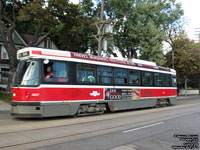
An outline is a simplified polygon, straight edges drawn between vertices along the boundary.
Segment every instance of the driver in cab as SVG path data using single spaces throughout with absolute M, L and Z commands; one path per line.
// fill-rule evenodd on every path
M 53 73 L 52 68 L 51 66 L 47 66 L 46 72 L 45 75 L 45 79 L 48 79 L 53 77 Z

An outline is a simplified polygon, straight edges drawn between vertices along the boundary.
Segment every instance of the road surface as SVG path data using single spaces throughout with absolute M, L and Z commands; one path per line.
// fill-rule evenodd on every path
M 200 97 L 189 97 L 187 98 L 179 99 L 177 105 L 173 106 L 157 108 L 142 109 L 130 111 L 123 111 L 115 113 L 109 113 L 101 115 L 87 116 L 74 118 L 70 117 L 62 117 L 39 119 L 17 119 L 10 116 L 8 111 L 0 111 L 0 149 L 4 150 L 21 150 L 25 149 L 44 150 L 54 149 L 61 150 L 168 150 L 177 148 L 187 149 L 183 146 L 193 146 L 194 149 L 199 146 L 200 125 Z

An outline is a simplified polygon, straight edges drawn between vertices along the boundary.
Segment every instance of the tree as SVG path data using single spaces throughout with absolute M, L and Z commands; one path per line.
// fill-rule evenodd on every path
M 114 29 L 114 34 L 113 38 L 114 44 L 117 47 L 124 57 L 130 58 L 137 57 L 137 51 L 139 51 L 141 55 L 140 58 L 157 62 L 157 63 L 162 64 L 164 59 L 164 55 L 162 53 L 162 43 L 166 38 L 165 31 L 167 31 L 172 23 L 180 19 L 183 14 L 183 10 L 181 8 L 180 4 L 175 3 L 175 0 L 126 0 L 120 1 L 122 0 L 105 0 L 105 10 L 107 19 L 121 20 L 115 24 Z M 124 21 L 119 19 L 126 16 L 126 21 Z
M 28 26 L 32 22 L 31 29 L 32 27 L 34 28 L 30 31 L 34 33 L 34 35 L 32 39 L 28 45 L 31 46 L 35 46 L 36 43 L 41 34 L 45 34 L 47 36 L 50 30 L 50 28 L 58 24 L 59 23 L 57 19 L 57 13 L 62 11 L 68 3 L 68 1 L 64 0 L 50 0 L 47 2 L 44 0 L 33 0 L 35 1 L 30 0 L 18 1 L 16 0 L 9 3 L 8 4 L 6 0 L 1 0 L 0 3 L 0 33 L 2 38 L 3 44 L 8 54 L 9 58 L 9 64 L 10 70 L 8 80 L 8 86 L 7 91 L 11 93 L 12 87 L 12 81 L 14 74 L 16 70 L 17 63 L 16 56 L 17 50 L 13 41 L 12 36 L 13 33 L 15 29 L 20 29 L 24 31 L 31 28 L 29 28 L 26 29 L 18 26 L 22 25 L 20 24 L 27 23 L 24 25 Z
M 70 4 L 66 7 L 65 11 L 65 15 L 57 17 L 61 23 L 62 24 L 58 26 L 54 29 L 51 31 L 53 32 L 52 37 L 57 44 L 60 49 L 64 49 L 64 50 L 80 52 L 84 53 L 85 52 L 89 49 L 93 49 L 93 43 L 94 39 L 92 36 L 96 30 L 95 26 L 91 25 L 95 22 L 94 21 L 90 11 L 89 15 L 83 12 L 87 11 L 85 7 L 86 6 L 80 5 Z
M 7 15 L 7 9 L 5 8 L 7 4 L 6 1 L 0 1 L 0 32 L 3 43 L 4 46 L 9 56 L 9 61 L 10 69 L 8 81 L 8 91 L 11 91 L 11 86 L 13 77 L 16 69 L 17 63 L 16 53 L 17 51 L 16 47 L 14 45 L 13 38 L 12 40 L 12 35 L 16 27 L 16 22 L 15 7 L 17 4 L 18 3 L 13 3 L 13 5 L 12 9 L 10 9 L 12 16 Z
M 34 34 L 33 38 L 28 45 L 29 46 L 35 46 L 36 43 L 41 34 L 48 36 L 51 30 L 51 28 L 59 24 L 59 20 L 56 18 L 64 15 L 64 11 L 68 5 L 68 0 L 50 0 L 47 2 L 44 0 L 33 0 L 35 1 L 31 1 L 19 10 L 19 14 L 18 19 L 22 24 L 24 22 L 33 23 L 34 27 L 34 31 L 33 34 Z M 30 28 L 27 28 L 29 29 L 24 31 L 30 31 Z
M 174 63 L 175 69 L 177 72 L 178 85 L 181 87 L 185 86 L 184 85 L 184 82 L 186 75 L 189 80 L 189 85 L 193 85 L 196 87 L 198 87 L 198 85 L 200 90 L 200 81 L 199 82 L 200 74 L 200 44 L 196 43 L 192 40 L 190 40 L 184 33 L 180 35 L 179 35 L 176 40 L 173 41 L 174 50 L 175 60 L 174 58 Z M 171 57 L 172 53 L 170 51 L 166 56 L 167 61 L 166 64 L 167 67 L 172 67 L 173 63 L 171 59 Z M 194 84 L 197 83 L 196 85 Z

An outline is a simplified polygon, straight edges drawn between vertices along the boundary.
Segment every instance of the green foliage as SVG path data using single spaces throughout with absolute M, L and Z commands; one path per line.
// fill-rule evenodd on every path
M 191 84 L 195 83 L 199 83 L 200 71 L 200 44 L 196 43 L 192 40 L 189 39 L 186 35 L 182 34 L 174 41 L 173 40 L 174 50 L 174 63 L 175 69 L 177 72 L 178 84 L 180 84 L 184 85 L 186 75 L 189 80 L 190 85 Z M 172 52 L 168 52 L 170 53 L 167 53 L 166 58 L 167 59 L 166 66 L 171 67 L 173 62 L 172 59 Z M 198 85 L 195 86 L 198 87 Z
M 166 40 L 167 34 L 166 36 L 166 31 L 170 29 L 171 25 L 177 21 L 183 15 L 183 11 L 181 8 L 180 4 L 176 4 L 174 0 L 131 0 L 133 1 L 127 0 L 105 0 L 105 9 L 106 15 L 108 19 L 117 19 L 120 21 L 115 22 L 114 31 L 113 42 L 114 40 L 114 46 L 116 46 L 122 54 L 123 56 L 128 58 L 137 57 L 136 51 L 140 51 L 141 58 L 144 59 L 157 62 L 159 64 L 163 64 L 165 59 L 162 53 L 162 41 Z M 122 19 L 125 15 L 127 19 L 123 21 Z
M 11 103 L 12 98 L 12 94 L 10 93 L 4 93 L 0 92 L 0 100 L 7 102 L 7 103 Z
M 39 27 L 40 32 L 48 33 L 48 30 L 56 25 L 60 24 L 59 23 L 59 21 L 57 18 L 59 15 L 64 14 L 64 8 L 68 5 L 68 1 L 60 0 L 49 0 L 48 3 L 44 0 L 35 0 L 27 3 L 19 10 L 19 14 L 17 18 L 19 22 L 20 22 L 23 24 L 23 28 L 21 28 L 21 31 L 23 31 L 26 33 L 30 33 L 34 34 L 35 32 L 38 28 Z M 28 27 L 29 28 L 24 28 L 24 27 Z
M 94 37 L 91 36 L 96 33 L 96 28 L 93 24 L 96 20 L 96 11 L 92 8 L 94 4 L 93 4 L 91 0 L 84 0 L 78 5 L 71 3 L 67 0 L 49 0 L 48 2 L 44 0 L 36 0 L 32 1 L 26 0 L 22 1 L 17 1 L 13 2 L 8 5 L 4 4 L 5 13 L 12 21 L 13 17 L 12 12 L 13 8 L 14 8 L 16 20 L 16 30 L 21 33 L 26 33 L 34 35 L 34 37 L 30 43 L 34 43 L 40 35 L 49 35 L 59 48 L 60 49 L 72 51 L 84 52 L 89 49 L 95 54 L 97 47 L 97 42 Z M 28 46 L 35 46 L 33 44 Z
M 91 14 L 85 15 L 84 11 L 85 8 L 85 11 L 89 11 L 85 7 L 85 5 L 81 6 L 83 5 L 68 4 L 67 9 L 66 7 L 64 14 L 66 15 L 59 16 L 59 20 L 61 23 L 61 25 L 55 26 L 57 27 L 52 30 L 51 35 L 52 37 L 60 49 L 62 49 L 72 51 L 80 52 L 84 53 L 85 52 L 89 49 L 93 50 L 93 47 L 97 48 L 95 47 L 93 43 L 97 44 L 94 40 L 92 36 L 93 33 L 96 32 L 96 27 L 92 25 L 94 21 L 91 17 Z M 80 9 L 83 7 L 84 9 Z
M 113 49 L 119 49 L 123 56 L 128 58 L 137 57 L 136 51 L 140 52 L 140 58 L 143 59 L 157 62 L 158 64 L 162 65 L 165 61 L 162 51 L 162 43 L 167 37 L 167 31 L 173 27 L 183 14 L 183 11 L 180 4 L 175 3 L 175 0 L 105 0 L 105 19 L 114 19 L 114 35 L 108 41 L 108 48 L 107 55 L 116 55 Z M 47 2 L 44 0 L 24 0 L 22 1 L 17 1 L 8 5 L 6 12 L 12 19 L 11 10 L 13 5 L 17 6 L 15 10 L 17 18 L 16 27 L 17 31 L 36 35 L 47 34 L 47 32 L 55 42 L 57 46 L 61 49 L 72 51 L 84 52 L 90 49 L 92 54 L 96 54 L 97 48 L 97 40 L 91 35 L 95 35 L 97 30 L 95 24 L 99 19 L 101 1 L 97 0 L 97 9 L 95 6 L 93 0 L 81 0 L 79 4 L 77 5 L 71 3 L 67 0 L 50 0 Z M 122 18 L 126 15 L 127 20 L 122 20 Z

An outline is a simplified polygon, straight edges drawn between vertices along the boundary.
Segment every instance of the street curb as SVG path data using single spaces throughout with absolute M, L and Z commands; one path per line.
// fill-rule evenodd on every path
M 200 98 L 200 96 L 198 95 L 195 95 L 191 96 L 177 96 L 177 100 L 179 100 L 191 98 Z

